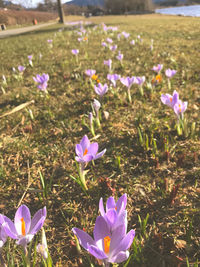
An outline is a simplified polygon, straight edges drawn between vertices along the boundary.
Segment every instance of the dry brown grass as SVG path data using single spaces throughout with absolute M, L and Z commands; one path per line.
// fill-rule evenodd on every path
M 7 10 L 0 10 L 0 23 L 3 23 L 7 25 L 14 25 L 31 24 L 33 20 L 34 19 L 35 19 L 39 22 L 46 22 L 50 20 L 56 19 L 57 15 L 58 14 L 49 13 L 45 12 L 31 11 L 25 11 Z

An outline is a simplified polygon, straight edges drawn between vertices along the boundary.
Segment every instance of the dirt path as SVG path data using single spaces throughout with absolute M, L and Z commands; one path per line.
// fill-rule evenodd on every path
M 8 30 L 0 31 L 0 38 L 5 38 L 16 35 L 22 34 L 22 33 L 34 31 L 40 28 L 49 26 L 57 23 L 55 22 L 48 22 L 50 23 L 38 24 L 40 25 L 29 26 L 21 28 L 13 29 Z

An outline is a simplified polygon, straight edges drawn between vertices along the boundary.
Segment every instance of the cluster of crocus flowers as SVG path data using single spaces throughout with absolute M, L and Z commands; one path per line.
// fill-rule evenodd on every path
M 37 86 L 39 90 L 46 92 L 47 92 L 47 88 L 48 84 L 47 83 L 49 79 L 49 75 L 44 73 L 41 75 L 37 74 L 35 78 L 34 76 L 33 79 L 37 84 L 38 82 L 38 86 Z
M 91 143 L 86 134 L 81 140 L 79 144 L 76 144 L 75 148 L 76 156 L 75 158 L 78 163 L 79 161 L 79 173 L 81 184 L 85 190 L 87 190 L 87 186 L 85 180 L 85 171 L 84 171 L 86 166 L 89 161 L 95 160 L 101 157 L 105 154 L 106 150 L 106 149 L 98 153 L 98 148 L 99 146 L 97 142 Z
M 183 118 L 183 114 L 187 108 L 188 102 L 182 102 L 179 98 L 179 96 L 178 91 L 177 93 L 175 89 L 174 93 L 173 91 L 173 95 L 167 94 L 163 94 L 161 95 L 161 99 L 162 103 L 168 106 L 173 109 L 179 120 L 182 120 Z
M 103 201 L 104 200 L 100 199 L 99 206 L 99 210 L 101 215 L 97 217 L 94 228 L 93 233 L 93 238 L 81 229 L 75 228 L 72 229 L 73 233 L 75 234 L 79 241 L 80 245 L 92 255 L 99 260 L 103 260 L 104 266 L 109 267 L 111 263 L 120 263 L 127 260 L 129 256 L 129 249 L 132 243 L 135 236 L 135 232 L 132 228 L 127 234 L 127 213 L 126 209 L 127 197 L 125 193 L 116 203 L 113 197 L 109 197 L 106 204 L 106 213 L 103 206 Z
M 31 216 L 29 208 L 26 205 L 22 205 L 17 209 L 14 220 L 14 224 L 6 215 L 0 214 L 1 235 L 1 239 L 3 242 L 3 244 L 6 240 L 7 236 L 15 240 L 17 244 L 23 246 L 26 253 L 27 244 L 33 239 L 33 238 L 36 233 L 40 230 L 44 223 L 46 216 L 46 207 L 37 211 L 31 220 Z

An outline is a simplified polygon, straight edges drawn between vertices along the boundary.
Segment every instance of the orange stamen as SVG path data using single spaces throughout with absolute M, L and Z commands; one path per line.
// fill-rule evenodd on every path
M 104 250 L 107 255 L 109 253 L 110 245 L 111 238 L 108 236 L 107 235 L 104 239 Z
M 170 102 L 172 102 L 172 97 L 170 97 Z
M 21 224 L 22 222 L 21 227 L 22 235 L 25 236 L 26 235 L 25 228 L 25 222 L 23 216 L 21 219 Z
M 88 149 L 86 148 L 83 155 L 84 156 L 88 153 Z
M 117 205 L 115 208 L 116 212 L 117 210 Z
M 179 110 L 181 113 L 181 105 L 179 103 Z

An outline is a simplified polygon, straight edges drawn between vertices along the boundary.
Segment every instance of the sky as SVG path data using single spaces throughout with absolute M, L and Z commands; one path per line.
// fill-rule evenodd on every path
M 11 0 L 11 2 L 15 3 L 20 4 L 26 7 L 36 7 L 38 3 L 42 3 L 45 1 L 41 0 Z M 64 3 L 70 1 L 68 0 L 61 0 L 63 4 Z M 57 0 L 53 0 L 54 2 Z

